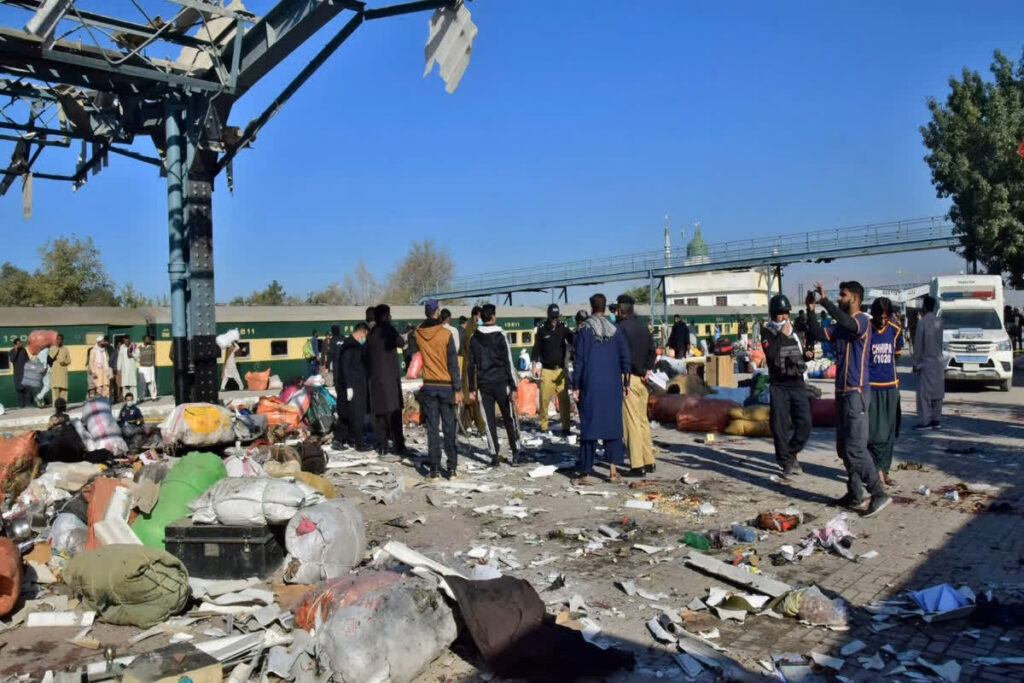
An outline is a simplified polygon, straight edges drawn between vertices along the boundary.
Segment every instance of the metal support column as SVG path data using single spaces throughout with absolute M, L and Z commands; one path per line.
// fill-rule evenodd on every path
M 775 268 L 777 286 L 778 290 L 778 294 L 783 294 L 782 275 L 782 265 L 776 265 Z
M 649 280 L 648 288 L 649 294 L 649 323 L 652 329 L 654 329 L 656 324 L 656 318 L 654 312 L 655 308 L 654 308 L 656 300 L 655 293 L 655 278 L 652 270 L 648 272 Z
M 216 317 L 215 313 L 212 220 L 213 164 L 215 157 L 199 148 L 206 107 L 198 98 L 192 101 L 188 109 L 188 179 L 185 217 L 188 246 L 188 326 L 190 361 L 192 380 L 190 400 L 196 402 L 217 402 L 219 389 L 217 360 L 219 355 L 219 348 L 216 343 Z
M 185 139 L 181 132 L 181 106 L 168 101 L 165 111 L 169 246 L 169 259 L 168 270 L 170 278 L 171 329 L 172 343 L 171 352 L 173 360 L 173 393 L 176 403 L 188 402 L 188 384 L 187 377 L 188 355 L 186 339 L 186 297 L 187 269 L 185 261 L 185 244 L 183 202 L 184 179 L 185 171 L 182 152 L 185 147 Z

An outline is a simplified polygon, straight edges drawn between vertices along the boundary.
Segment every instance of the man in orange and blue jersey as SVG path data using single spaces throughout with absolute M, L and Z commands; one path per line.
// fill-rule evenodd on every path
M 889 476 L 898 421 L 900 397 L 896 361 L 904 346 L 902 328 L 895 323 L 890 300 L 884 297 L 875 299 L 871 305 L 871 322 L 870 345 L 868 353 L 870 390 L 869 427 L 868 447 L 884 485 L 890 483 Z
M 847 493 L 835 501 L 835 505 L 861 511 L 864 516 L 873 516 L 893 501 L 886 495 L 879 475 L 868 449 L 870 390 L 868 371 L 868 349 L 870 342 L 870 316 L 859 311 L 864 293 L 863 287 L 857 281 L 841 282 L 837 305 L 828 299 L 822 283 L 816 283 L 816 290 L 821 304 L 835 323 L 823 328 L 818 341 L 827 341 L 835 345 L 837 364 L 835 393 L 838 420 L 837 435 L 837 451 L 848 473 Z M 865 499 L 865 487 L 872 498 L 869 504 Z M 808 313 L 813 313 L 814 304 L 808 302 Z

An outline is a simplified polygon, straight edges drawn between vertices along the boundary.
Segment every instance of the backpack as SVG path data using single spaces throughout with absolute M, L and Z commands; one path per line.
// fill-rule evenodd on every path
M 315 434 L 329 434 L 333 428 L 335 416 L 333 408 L 320 392 L 312 390 L 309 394 L 309 406 L 306 415 L 308 421 L 311 429 Z
M 23 376 L 21 386 L 37 390 L 41 388 L 46 370 L 46 366 L 42 362 L 37 359 L 32 359 L 25 363 L 23 372 Z
M 302 471 L 317 474 L 323 474 L 326 469 L 326 456 L 318 439 L 311 437 L 305 440 L 301 443 L 299 448 L 301 461 L 300 462 Z

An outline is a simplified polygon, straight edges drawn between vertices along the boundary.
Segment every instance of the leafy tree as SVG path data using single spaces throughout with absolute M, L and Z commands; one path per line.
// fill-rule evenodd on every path
M 964 69 L 960 79 L 950 78 L 950 92 L 944 103 L 929 98 L 930 121 L 920 129 L 929 154 L 925 155 L 938 196 L 952 198 L 950 216 L 960 240 L 959 253 L 972 263 L 980 262 L 990 274 L 1008 274 L 1011 284 L 1017 287 L 1024 285 L 1024 163 L 1017 151 L 1024 134 L 1024 61 L 1017 65 L 997 50 L 990 68 L 994 80 L 987 81 L 975 71 Z
M 34 276 L 28 272 L 6 261 L 0 268 L 0 306 L 22 306 L 29 305 L 33 302 L 34 292 L 33 284 Z
M 447 250 L 437 248 L 432 240 L 428 239 L 421 242 L 414 242 L 406 256 L 398 265 L 389 278 L 382 299 L 391 304 L 415 304 L 424 293 L 446 287 L 452 280 L 455 268 L 453 259 Z
M 622 293 L 632 297 L 636 304 L 650 304 L 650 290 L 648 286 L 637 286 L 626 290 Z M 655 288 L 655 302 L 660 304 L 663 300 L 663 295 L 660 288 Z
M 236 297 L 230 301 L 230 305 L 254 305 L 267 306 L 294 305 L 302 302 L 297 297 L 287 295 L 282 285 L 275 278 L 264 290 L 257 290 L 247 297 Z
M 90 236 L 83 240 L 73 235 L 49 241 L 39 249 L 41 264 L 34 277 L 35 303 L 47 306 L 117 305 L 117 298 L 114 293 L 114 285 L 100 257 L 100 252 Z
M 128 308 L 134 308 L 154 306 L 156 302 L 152 298 L 147 296 L 136 290 L 133 283 L 129 281 L 122 285 L 118 298 L 121 306 Z
M 345 289 L 339 283 L 333 283 L 326 288 L 318 292 L 309 293 L 305 303 L 316 305 L 329 305 L 334 306 L 349 305 L 351 302 Z

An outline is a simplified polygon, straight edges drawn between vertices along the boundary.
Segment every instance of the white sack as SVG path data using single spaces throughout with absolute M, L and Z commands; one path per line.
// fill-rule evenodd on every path
M 197 523 L 254 526 L 287 523 L 300 508 L 314 505 L 324 500 L 324 496 L 308 486 L 278 479 L 242 477 L 221 479 L 188 505 L 194 512 L 192 519 Z
M 289 554 L 285 562 L 284 581 L 291 583 L 309 584 L 341 576 L 360 563 L 366 548 L 365 523 L 359 510 L 346 500 L 338 498 L 302 510 L 291 519 L 285 531 L 285 544 Z

